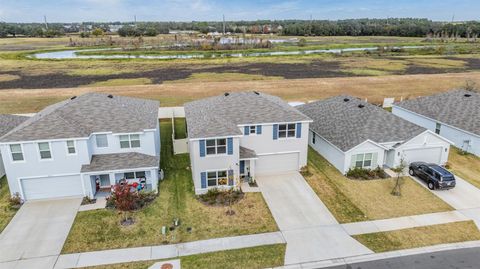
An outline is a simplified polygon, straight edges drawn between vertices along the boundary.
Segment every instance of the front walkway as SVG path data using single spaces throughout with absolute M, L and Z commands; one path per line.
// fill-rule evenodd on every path
M 285 259 L 285 265 L 343 257 L 369 254 L 373 252 L 352 238 L 348 234 L 336 220 L 326 207 L 298 172 L 277 175 L 263 176 L 257 177 L 257 182 L 277 224 L 286 240 L 287 244 Z
M 9 262 L 11 268 L 22 260 L 32 259 L 55 255 L 59 255 L 69 232 L 81 203 L 82 198 L 68 198 L 66 199 L 31 201 L 26 202 L 20 209 L 5 229 L 0 236 L 0 267 L 3 268 L 2 263 Z

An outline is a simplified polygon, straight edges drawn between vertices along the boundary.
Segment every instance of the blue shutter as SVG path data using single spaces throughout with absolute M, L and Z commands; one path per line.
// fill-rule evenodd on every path
M 245 173 L 245 161 L 241 160 L 243 161 L 240 161 L 240 173 L 243 174 Z
M 244 135 L 248 136 L 249 134 L 249 130 L 250 132 L 249 127 L 250 126 L 244 126 Z
M 206 172 L 201 172 L 201 188 L 207 188 L 207 185 Z
M 227 143 L 228 155 L 233 155 L 233 138 L 227 138 Z
M 234 184 L 234 171 L 232 170 L 228 170 L 228 184 L 229 186 L 233 186 Z
M 262 126 L 261 125 L 257 125 L 256 130 L 257 134 L 262 134 Z
M 200 157 L 205 157 L 205 140 L 201 140 L 199 141 L 200 151 Z
M 278 124 L 274 124 L 273 127 L 273 140 L 277 140 L 278 138 Z
M 297 123 L 296 126 L 296 136 L 297 138 L 301 138 L 301 135 L 302 123 Z

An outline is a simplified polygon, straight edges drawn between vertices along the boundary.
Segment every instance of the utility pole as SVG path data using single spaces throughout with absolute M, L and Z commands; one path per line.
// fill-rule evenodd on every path
M 452 17 L 452 24 L 454 22 L 455 18 L 455 12 Z
M 310 15 L 310 21 L 309 34 L 311 37 L 312 33 L 313 23 L 313 18 L 311 13 Z
M 46 30 L 48 30 L 48 26 L 47 19 L 46 15 L 44 15 L 44 22 Z
M 225 16 L 223 13 L 223 35 L 227 34 L 226 33 L 226 25 L 225 20 Z
M 137 19 L 135 14 L 134 17 L 134 25 L 137 26 Z

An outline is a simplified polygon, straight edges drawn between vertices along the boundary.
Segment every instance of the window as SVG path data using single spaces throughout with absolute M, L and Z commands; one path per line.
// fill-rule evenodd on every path
M 140 146 L 140 139 L 138 134 L 133 134 L 129 135 L 121 135 L 119 136 L 120 142 L 120 147 L 123 148 L 139 148 Z
M 278 133 L 278 137 L 281 138 L 287 138 L 296 137 L 296 124 L 294 123 L 290 123 L 292 124 L 280 124 L 279 126 Z
M 76 154 L 76 150 L 75 143 L 73 140 L 70 140 L 66 142 L 67 146 L 67 153 L 70 154 Z
M 227 176 L 227 171 L 225 170 L 221 170 L 223 171 L 215 171 L 207 172 L 207 186 L 209 187 L 222 186 L 227 185 L 228 181 Z
M 249 129 L 249 133 L 252 134 L 256 134 L 256 126 L 250 126 Z
M 206 140 L 206 151 L 207 155 L 225 154 L 226 152 L 226 139 L 209 139 L 211 140 Z
M 97 134 L 96 137 L 96 144 L 98 148 L 103 148 L 108 147 L 108 138 L 106 134 Z
M 436 123 L 435 133 L 438 134 L 440 134 L 441 126 L 441 124 L 440 123 Z
M 374 154 L 372 153 L 369 153 L 365 154 L 358 154 L 353 156 L 352 158 L 354 158 L 354 167 L 359 168 L 371 168 L 371 167 L 376 164 L 373 164 Z
M 24 159 L 22 148 L 21 144 L 12 144 L 10 145 L 10 149 L 12 156 L 12 160 L 15 161 L 23 161 Z
M 128 172 L 124 173 L 124 178 L 127 179 L 145 179 L 146 177 L 146 175 L 144 171 L 139 171 L 137 172 Z
M 314 145 L 316 141 L 316 137 L 315 133 L 312 133 L 312 142 Z
M 38 143 L 38 146 L 40 154 L 40 158 L 43 159 L 50 159 L 52 158 L 50 148 L 50 146 L 48 142 L 41 142 L 43 143 Z

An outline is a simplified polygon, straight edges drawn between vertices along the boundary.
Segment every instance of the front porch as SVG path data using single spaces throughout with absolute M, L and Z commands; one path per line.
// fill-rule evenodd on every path
M 243 147 L 240 146 L 240 158 L 239 168 L 240 178 L 242 182 L 250 182 L 255 179 L 255 161 L 258 159 L 256 154 L 253 150 Z

